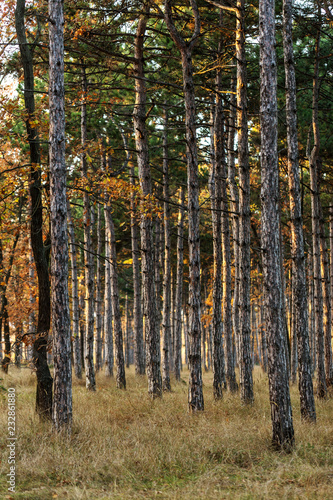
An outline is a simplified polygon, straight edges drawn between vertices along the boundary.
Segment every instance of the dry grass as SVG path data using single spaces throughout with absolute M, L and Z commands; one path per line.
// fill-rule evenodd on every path
M 98 390 L 94 393 L 87 393 L 83 382 L 74 381 L 74 429 L 71 439 L 54 435 L 48 424 L 40 424 L 34 412 L 35 377 L 26 369 L 18 371 L 11 367 L 10 375 L 0 382 L 6 387 L 15 386 L 17 395 L 17 485 L 15 498 L 27 500 L 70 499 L 144 499 L 149 498 L 182 499 L 333 499 L 333 398 L 317 403 L 317 425 L 301 423 L 297 387 L 292 387 L 293 412 L 296 436 L 296 450 L 290 455 L 280 454 L 272 450 L 270 444 L 271 427 L 268 400 L 267 380 L 258 367 L 255 371 L 255 404 L 251 407 L 242 407 L 238 397 L 225 393 L 223 402 L 215 403 L 212 396 L 212 374 L 204 374 L 205 413 L 192 416 L 187 413 L 187 372 L 183 373 L 184 382 L 173 384 L 173 393 L 165 394 L 162 400 L 151 402 L 146 393 L 146 378 L 137 380 L 131 370 L 127 373 L 128 391 L 116 390 L 114 380 L 108 380 L 100 373 L 97 378 Z M 6 475 L 8 471 L 6 440 L 6 393 L 1 391 L 2 458 L 1 463 L 1 498 L 6 498 L 7 493 Z

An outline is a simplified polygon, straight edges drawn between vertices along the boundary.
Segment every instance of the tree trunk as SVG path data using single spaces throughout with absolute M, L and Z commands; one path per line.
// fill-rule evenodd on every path
M 213 341 L 212 345 L 213 387 L 213 392 L 215 400 L 222 399 L 223 395 L 222 391 L 225 366 L 222 331 L 222 267 L 221 208 L 222 204 L 221 181 L 221 162 L 216 161 L 217 152 L 216 149 L 219 144 L 219 131 L 216 123 L 219 119 L 215 113 L 219 111 L 216 104 L 212 103 L 211 112 L 211 166 L 209 180 L 209 188 L 211 201 L 213 240 L 214 273 L 213 280 L 213 301 L 212 324 L 212 331 Z
M 96 372 L 102 369 L 102 325 L 103 321 L 102 310 L 102 275 L 103 271 L 102 258 L 103 238 L 102 229 L 102 206 L 99 202 L 97 210 L 97 261 L 96 284 L 96 351 Z
M 292 10 L 293 4 L 292 0 L 284 0 L 283 7 L 283 24 L 284 34 L 283 38 L 284 48 L 284 58 L 286 85 L 286 110 L 288 153 L 288 171 L 290 198 L 291 235 L 292 269 L 292 291 L 293 309 L 295 316 L 295 324 L 299 362 L 299 386 L 302 418 L 315 421 L 316 417 L 311 370 L 311 364 L 309 344 L 309 335 L 307 301 L 306 276 L 305 264 L 303 230 L 301 194 L 299 175 L 297 126 L 296 84 L 292 35 Z
M 70 319 L 68 285 L 68 244 L 67 221 L 66 176 L 65 151 L 65 102 L 64 79 L 64 25 L 63 2 L 59 0 L 49 0 L 49 62 L 50 66 L 49 79 L 49 116 L 50 120 L 49 131 L 50 194 L 51 250 L 51 297 L 52 319 L 54 375 L 53 423 L 57 432 L 65 428 L 70 434 L 72 421 L 72 384 Z
M 325 369 L 324 344 L 323 307 L 322 279 L 320 249 L 320 216 L 321 212 L 320 191 L 320 170 L 321 164 L 320 155 L 320 137 L 318 117 L 319 81 L 319 61 L 320 39 L 320 29 L 318 29 L 316 41 L 314 74 L 313 83 L 312 122 L 312 127 L 314 139 L 314 144 L 309 158 L 310 170 L 311 203 L 313 259 L 314 293 L 315 323 L 316 338 L 317 376 L 317 394 L 319 398 L 325 398 L 327 393 Z
M 191 412 L 204 410 L 204 403 L 202 385 L 201 350 L 200 285 L 200 244 L 199 223 L 200 219 L 199 204 L 198 161 L 197 153 L 196 130 L 195 93 L 193 78 L 192 52 L 200 33 L 201 26 L 198 8 L 195 0 L 190 0 L 195 22 L 194 33 L 190 41 L 186 43 L 178 33 L 173 22 L 171 10 L 171 0 L 165 0 L 165 20 L 170 34 L 181 53 L 182 61 L 183 84 L 185 103 L 185 118 L 188 188 L 189 247 L 189 323 L 188 327 L 189 343 L 189 371 L 190 369 L 188 404 Z
M 8 374 L 8 369 L 11 359 L 11 349 L 10 332 L 8 314 L 7 306 L 8 304 L 7 298 L 4 294 L 2 298 L 3 307 L 3 311 L 2 315 L 4 327 L 4 356 L 2 360 L 2 369 L 5 374 Z
M 74 227 L 71 215 L 70 204 L 68 200 L 68 225 L 70 246 L 69 247 L 71 263 L 72 298 L 72 335 L 74 339 L 74 367 L 75 375 L 78 379 L 82 379 L 81 349 L 79 330 L 79 304 L 78 287 L 77 264 L 75 240 L 75 236 Z
M 324 220 L 321 212 L 320 223 L 320 248 L 322 276 L 323 304 L 323 318 L 324 338 L 325 360 L 325 370 L 327 387 L 331 386 L 333 382 L 332 350 L 331 341 L 332 343 L 331 334 L 331 301 L 330 278 L 327 244 L 326 244 Z
M 24 18 L 25 14 L 25 0 L 17 0 L 15 15 L 15 23 L 24 73 L 24 94 L 25 108 L 27 113 L 26 126 L 30 151 L 30 157 L 31 167 L 29 187 L 31 200 L 31 223 L 30 227 L 31 241 L 38 279 L 38 311 L 37 334 L 34 342 L 33 355 L 37 380 L 36 403 L 36 410 L 42 419 L 52 419 L 52 386 L 53 380 L 47 362 L 47 346 L 51 312 L 49 275 L 48 270 L 48 256 L 44 246 L 43 237 L 43 217 L 41 177 L 40 166 L 41 161 L 38 131 L 35 125 L 35 111 L 33 61 L 33 53 L 26 39 Z
M 139 255 L 140 253 L 138 245 L 138 224 L 136 212 L 136 205 L 134 191 L 135 182 L 134 175 L 134 168 L 132 165 L 131 170 L 131 184 L 132 188 L 131 193 L 131 237 L 132 251 L 133 273 L 134 305 L 134 357 L 135 371 L 136 375 L 144 375 L 145 371 L 145 360 L 143 340 L 143 328 L 141 302 L 140 277 Z
M 251 271 L 250 250 L 250 170 L 248 154 L 248 130 L 247 107 L 247 78 L 245 44 L 245 0 L 237 0 L 236 43 L 237 75 L 237 111 L 238 145 L 239 187 L 239 274 L 240 278 L 239 297 L 239 362 L 240 376 L 241 398 L 244 403 L 252 403 L 254 399 L 250 339 L 251 335 L 250 318 L 250 283 L 251 279 L 250 275 Z
M 183 241 L 184 229 L 184 212 L 185 190 L 183 186 L 181 186 L 179 203 L 180 205 L 178 217 L 177 240 L 177 266 L 176 289 L 176 302 L 175 325 L 175 348 L 174 352 L 175 376 L 176 380 L 180 381 L 181 359 L 182 337 L 181 335 L 182 327 L 182 314 L 183 292 L 184 253 L 184 245 Z M 184 335 L 186 335 L 185 328 L 184 329 Z
M 114 355 L 113 346 L 112 312 L 111 280 L 111 270 L 110 272 L 111 263 L 110 231 L 105 230 L 105 280 L 104 303 L 105 303 L 104 310 L 104 323 L 105 345 L 105 375 L 109 377 L 113 376 Z M 109 218 L 107 213 L 110 211 L 110 207 L 105 202 L 104 209 L 104 214 L 106 225 Z M 105 200 L 107 196 L 105 192 Z
M 89 390 L 96 391 L 95 372 L 93 358 L 94 328 L 94 260 L 92 252 L 92 229 L 93 225 L 92 216 L 92 209 L 90 203 L 88 183 L 87 160 L 86 147 L 87 149 L 87 113 L 86 109 L 87 89 L 87 81 L 85 67 L 82 65 L 82 89 L 83 97 L 81 105 L 81 174 L 86 183 L 84 194 L 84 211 L 83 215 L 84 233 L 84 254 L 85 276 L 85 288 L 86 292 L 85 301 L 85 320 L 86 318 L 85 343 L 86 347 L 85 358 L 86 388 Z
M 232 77 L 231 84 L 230 109 L 229 113 L 228 132 L 228 143 L 227 147 L 228 155 L 228 183 L 230 194 L 230 203 L 232 215 L 231 217 L 233 241 L 234 265 L 234 283 L 233 306 L 232 312 L 234 339 L 236 346 L 236 355 L 237 363 L 239 363 L 239 354 L 240 350 L 239 343 L 239 290 L 240 286 L 239 263 L 239 199 L 238 188 L 235 176 L 235 150 L 236 110 L 236 97 L 235 93 L 236 85 L 236 81 Z
M 116 377 L 116 384 L 118 389 L 126 389 L 125 368 L 124 362 L 123 341 L 120 306 L 119 302 L 118 279 L 117 265 L 116 246 L 115 232 L 113 220 L 110 206 L 105 212 L 105 229 L 107 236 L 108 243 L 110 247 L 109 253 L 110 257 L 110 271 L 111 291 L 112 307 L 114 334 L 115 356 L 117 370 Z M 109 206 L 110 201 L 106 198 L 106 202 Z
M 164 261 L 163 284 L 163 316 L 162 333 L 163 337 L 162 376 L 163 391 L 171 391 L 170 378 L 170 354 L 169 349 L 171 338 L 170 332 L 171 298 L 171 247 L 170 224 L 169 190 L 168 156 L 168 140 L 167 136 L 168 130 L 168 114 L 166 106 L 164 112 L 163 150 L 163 186 L 164 208 Z M 178 366 L 178 372 L 176 375 L 176 380 L 179 380 L 180 376 L 180 371 Z
M 154 274 L 154 259 L 151 214 L 146 211 L 142 201 L 141 226 L 141 251 L 143 295 L 144 307 L 143 306 L 146 347 L 146 361 L 148 381 L 148 392 L 153 399 L 162 395 L 162 382 L 160 370 L 160 338 L 156 322 L 156 298 Z M 146 90 L 144 76 L 144 70 L 143 47 L 147 21 L 148 12 L 140 16 L 135 38 L 135 60 L 134 67 L 136 100 L 133 115 L 138 166 L 141 191 L 143 199 L 150 199 L 152 190 L 149 158 L 148 141 L 145 123 L 146 117 Z
M 275 4 L 267 0 L 262 0 L 259 10 L 260 56 L 260 87 L 261 107 L 260 111 L 261 125 L 261 167 L 262 235 L 262 251 L 266 325 L 268 342 L 268 361 L 269 389 L 273 435 L 272 437 L 273 445 L 280 449 L 290 450 L 294 444 L 294 433 L 288 381 L 284 336 L 284 328 L 282 314 L 280 231 L 278 176 L 279 178 L 277 146 L 277 96 L 276 92 L 277 84 L 275 44 Z

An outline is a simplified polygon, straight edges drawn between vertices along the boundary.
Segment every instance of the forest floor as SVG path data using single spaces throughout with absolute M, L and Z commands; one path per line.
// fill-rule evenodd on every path
M 1 383 L 1 473 L 0 498 L 24 500 L 73 499 L 180 499 L 333 499 L 333 394 L 325 401 L 317 401 L 317 425 L 301 423 L 297 386 L 291 387 L 296 444 L 294 452 L 290 454 L 278 453 L 271 448 L 271 428 L 267 376 L 256 366 L 254 376 L 255 403 L 248 407 L 242 406 L 238 396 L 225 392 L 223 401 L 217 403 L 213 401 L 211 371 L 203 375 L 204 385 L 205 411 L 196 415 L 189 415 L 187 409 L 187 371 L 182 372 L 182 382 L 172 384 L 173 392 L 163 395 L 163 399 L 152 401 L 148 398 L 146 378 L 135 379 L 133 367 L 127 371 L 127 391 L 116 390 L 114 379 L 107 379 L 100 373 L 97 377 L 97 391 L 93 393 L 86 392 L 84 381 L 74 380 L 73 413 L 75 417 L 71 439 L 55 435 L 49 424 L 40 423 L 34 412 L 35 376 L 28 368 L 16 369 L 10 366 L 10 374 L 2 377 Z M 7 393 L 3 388 L 16 388 L 16 494 L 8 492 L 7 476 L 9 472 L 7 438 Z

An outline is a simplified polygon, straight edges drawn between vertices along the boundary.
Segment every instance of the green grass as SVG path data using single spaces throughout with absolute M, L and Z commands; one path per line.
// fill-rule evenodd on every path
M 83 382 L 74 381 L 74 424 L 71 439 L 55 435 L 49 424 L 40 423 L 34 412 L 35 376 L 27 369 L 17 370 L 11 367 L 10 374 L 0 382 L 5 387 L 16 387 L 17 401 L 16 413 L 17 423 L 17 484 L 15 496 L 7 491 L 6 476 L 8 472 L 6 440 L 7 414 L 6 393 L 1 389 L 1 425 L 4 430 L 1 434 L 1 498 L 12 497 L 19 500 L 78 499 L 148 499 L 152 498 L 179 499 L 333 499 L 333 398 L 317 402 L 317 424 L 301 423 L 300 418 L 298 390 L 296 386 L 291 387 L 296 444 L 293 454 L 278 453 L 271 448 L 271 428 L 267 378 L 257 366 L 254 373 L 255 404 L 249 407 L 242 406 L 238 395 L 224 394 L 223 402 L 215 403 L 212 394 L 212 373 L 203 374 L 204 384 L 205 412 L 189 416 L 187 409 L 187 371 L 182 374 L 185 383 L 172 384 L 173 392 L 164 395 L 162 400 L 150 401 L 145 377 L 136 379 L 131 368 L 127 373 L 128 391 L 117 391 L 114 379 L 109 380 L 98 373 L 96 393 L 87 393 Z

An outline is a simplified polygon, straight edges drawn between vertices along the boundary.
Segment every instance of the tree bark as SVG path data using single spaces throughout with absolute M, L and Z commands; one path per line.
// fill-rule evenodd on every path
M 295 317 L 294 325 L 296 333 L 299 362 L 299 386 L 302 418 L 315 421 L 316 417 L 311 370 L 307 301 L 306 277 L 303 230 L 301 194 L 299 175 L 297 126 L 296 83 L 292 36 L 292 10 L 293 4 L 292 0 L 284 0 L 283 5 L 284 55 L 286 96 L 286 110 L 288 153 L 288 170 L 290 202 L 291 236 L 292 268 L 292 292 L 293 310 Z
M 91 242 L 93 224 L 92 217 L 92 209 L 90 203 L 88 188 L 87 156 L 86 152 L 87 144 L 87 107 L 86 103 L 87 95 L 87 81 L 85 67 L 82 65 L 82 91 L 81 116 L 81 174 L 86 183 L 84 194 L 84 212 L 83 216 L 84 232 L 84 254 L 85 276 L 85 288 L 86 292 L 85 301 L 85 319 L 86 323 L 85 330 L 85 343 L 86 347 L 85 358 L 86 388 L 89 390 L 96 391 L 95 373 L 93 358 L 94 329 L 94 260 L 92 252 L 92 240 Z
M 182 60 L 183 84 L 185 103 L 185 118 L 188 188 L 189 247 L 189 323 L 188 327 L 189 343 L 189 368 L 190 372 L 188 402 L 190 412 L 200 411 L 204 409 L 204 403 L 202 386 L 201 350 L 200 285 L 200 243 L 199 224 L 200 220 L 199 203 L 198 160 L 197 153 L 196 130 L 195 91 L 193 77 L 192 52 L 200 34 L 201 24 L 196 0 L 190 1 L 194 17 L 195 26 L 193 35 L 190 41 L 186 43 L 178 33 L 173 22 L 171 8 L 171 0 L 165 0 L 165 21 L 171 36 L 180 51 Z
M 69 246 L 71 265 L 72 296 L 72 335 L 74 339 L 74 367 L 75 375 L 78 379 L 82 379 L 81 347 L 79 331 L 79 304 L 78 287 L 77 264 L 75 240 L 75 236 L 74 227 L 71 214 L 70 203 L 68 200 L 68 225 L 70 246 Z
M 248 149 L 247 91 L 247 77 L 245 43 L 245 0 L 237 0 L 236 43 L 237 75 L 237 112 L 238 146 L 239 190 L 239 274 L 240 278 L 239 297 L 239 359 L 241 400 L 245 403 L 252 403 L 254 399 L 250 339 L 251 335 L 250 318 L 250 284 L 251 280 L 250 241 L 250 171 Z
M 216 158 L 217 154 L 216 148 L 219 140 L 219 131 L 216 125 L 217 120 L 216 113 L 218 110 L 216 105 L 212 102 L 211 115 L 211 166 L 209 180 L 209 188 L 211 201 L 213 240 L 214 276 L 213 277 L 213 300 L 212 323 L 212 335 L 213 339 L 212 348 L 213 384 L 213 393 L 216 400 L 222 399 L 223 395 L 223 382 L 225 366 L 222 331 L 222 267 L 221 208 L 222 204 L 221 179 L 221 162 L 217 162 Z
M 170 316 L 171 312 L 171 246 L 170 223 L 169 188 L 168 155 L 168 112 L 165 106 L 164 111 L 163 149 L 163 171 L 164 223 L 164 261 L 163 284 L 163 317 L 162 332 L 163 338 L 162 377 L 163 391 L 171 391 L 170 378 L 170 354 L 169 349 L 171 338 Z M 180 380 L 180 370 L 178 365 L 177 369 L 176 380 Z
M 141 207 L 141 253 L 143 293 L 143 307 L 146 347 L 146 362 L 148 381 L 148 393 L 153 398 L 160 397 L 162 393 L 162 382 L 160 370 L 160 338 L 156 322 L 156 298 L 154 274 L 154 259 L 151 214 L 146 213 L 143 200 Z M 136 98 L 133 116 L 137 154 L 137 158 L 141 191 L 143 199 L 149 201 L 152 191 L 147 132 L 145 123 L 146 119 L 146 91 L 144 75 L 144 62 L 143 53 L 144 37 L 146 29 L 148 12 L 140 16 L 135 37 L 135 58 L 134 69 Z
M 227 147 L 228 155 L 227 159 L 228 165 L 228 183 L 230 194 L 230 203 L 232 215 L 231 217 L 233 241 L 234 265 L 234 284 L 233 305 L 232 314 L 234 338 L 236 349 L 236 355 L 237 363 L 239 363 L 239 354 L 240 350 L 239 343 L 239 290 L 240 286 L 239 263 L 239 195 L 235 175 L 235 141 L 236 119 L 236 96 L 235 92 L 236 88 L 236 82 L 234 78 L 231 79 L 231 91 L 228 130 L 228 142 Z
M 65 429 L 69 434 L 71 431 L 72 417 L 72 386 L 70 318 L 68 286 L 68 244 L 67 221 L 66 176 L 65 151 L 65 102 L 64 79 L 64 23 L 63 2 L 59 0 L 49 0 L 49 62 L 50 66 L 49 79 L 49 116 L 50 120 L 49 131 L 50 190 L 51 253 L 51 298 L 53 345 L 54 375 L 53 422 L 54 426 L 57 431 Z
M 110 209 L 105 212 L 105 221 L 107 237 L 110 247 L 110 267 L 111 289 L 114 334 L 115 356 L 117 370 L 116 377 L 116 384 L 118 389 L 126 389 L 125 368 L 124 363 L 123 340 L 119 299 L 117 263 L 116 252 L 116 247 L 115 232 L 111 209 Z
M 15 15 L 15 23 L 24 73 L 24 94 L 25 108 L 27 113 L 26 126 L 30 151 L 31 168 L 29 186 L 31 201 L 31 221 L 30 225 L 31 243 L 36 267 L 38 282 L 38 293 L 39 297 L 38 308 L 37 334 L 34 341 L 33 354 L 37 380 L 36 403 L 36 410 L 41 418 L 50 420 L 52 416 L 52 386 L 53 380 L 51 376 L 47 361 L 47 351 L 48 335 L 50 327 L 51 306 L 50 299 L 50 286 L 48 268 L 48 256 L 44 246 L 43 237 L 43 212 L 41 192 L 40 147 L 35 117 L 34 80 L 33 67 L 33 45 L 27 42 L 24 19 L 25 13 L 25 0 L 17 0 Z
M 269 389 L 272 424 L 272 440 L 275 447 L 290 451 L 294 444 L 294 433 L 288 381 L 284 336 L 284 327 L 282 323 L 281 264 L 280 241 L 278 164 L 277 143 L 277 96 L 276 91 L 277 83 L 275 43 L 275 8 L 274 1 L 262 0 L 259 10 L 260 58 L 260 89 L 261 107 L 260 111 L 261 125 L 261 173 L 262 229 L 262 245 L 265 311 L 265 315 L 268 343 L 268 361 Z
M 184 212 L 185 190 L 183 186 L 180 187 L 180 197 L 179 201 L 180 205 L 178 217 L 177 240 L 177 265 L 176 288 L 176 302 L 175 325 L 175 348 L 174 352 L 175 376 L 176 380 L 180 381 L 181 359 L 182 338 L 181 334 L 182 330 L 182 314 L 183 292 L 184 254 L 184 245 L 183 241 L 184 229 Z M 184 329 L 184 335 L 186 335 L 185 327 Z
M 323 308 L 322 275 L 321 268 L 320 245 L 320 216 L 321 212 L 320 191 L 320 170 L 321 166 L 320 153 L 320 137 L 318 117 L 319 81 L 319 61 L 320 41 L 321 33 L 319 28 L 316 39 L 314 72 L 313 83 L 312 116 L 312 128 L 314 140 L 314 144 L 309 157 L 310 171 L 311 205 L 312 229 L 313 259 L 314 293 L 315 322 L 316 340 L 317 376 L 317 396 L 320 398 L 325 398 L 327 394 L 327 390 L 325 370 L 324 343 Z
M 102 310 L 102 275 L 103 271 L 102 258 L 103 238 L 102 227 L 102 206 L 99 202 L 97 210 L 97 261 L 96 284 L 96 308 L 95 306 L 96 314 L 96 372 L 102 369 L 102 325 L 103 321 Z
M 134 173 L 134 167 L 131 165 L 131 238 L 132 252 L 133 274 L 134 304 L 134 357 L 135 371 L 136 375 L 145 375 L 145 360 L 143 340 L 143 327 L 142 318 L 141 299 L 140 276 L 140 272 L 139 257 L 140 253 L 138 243 L 138 223 L 136 211 L 136 205 L 134 191 L 135 182 Z

